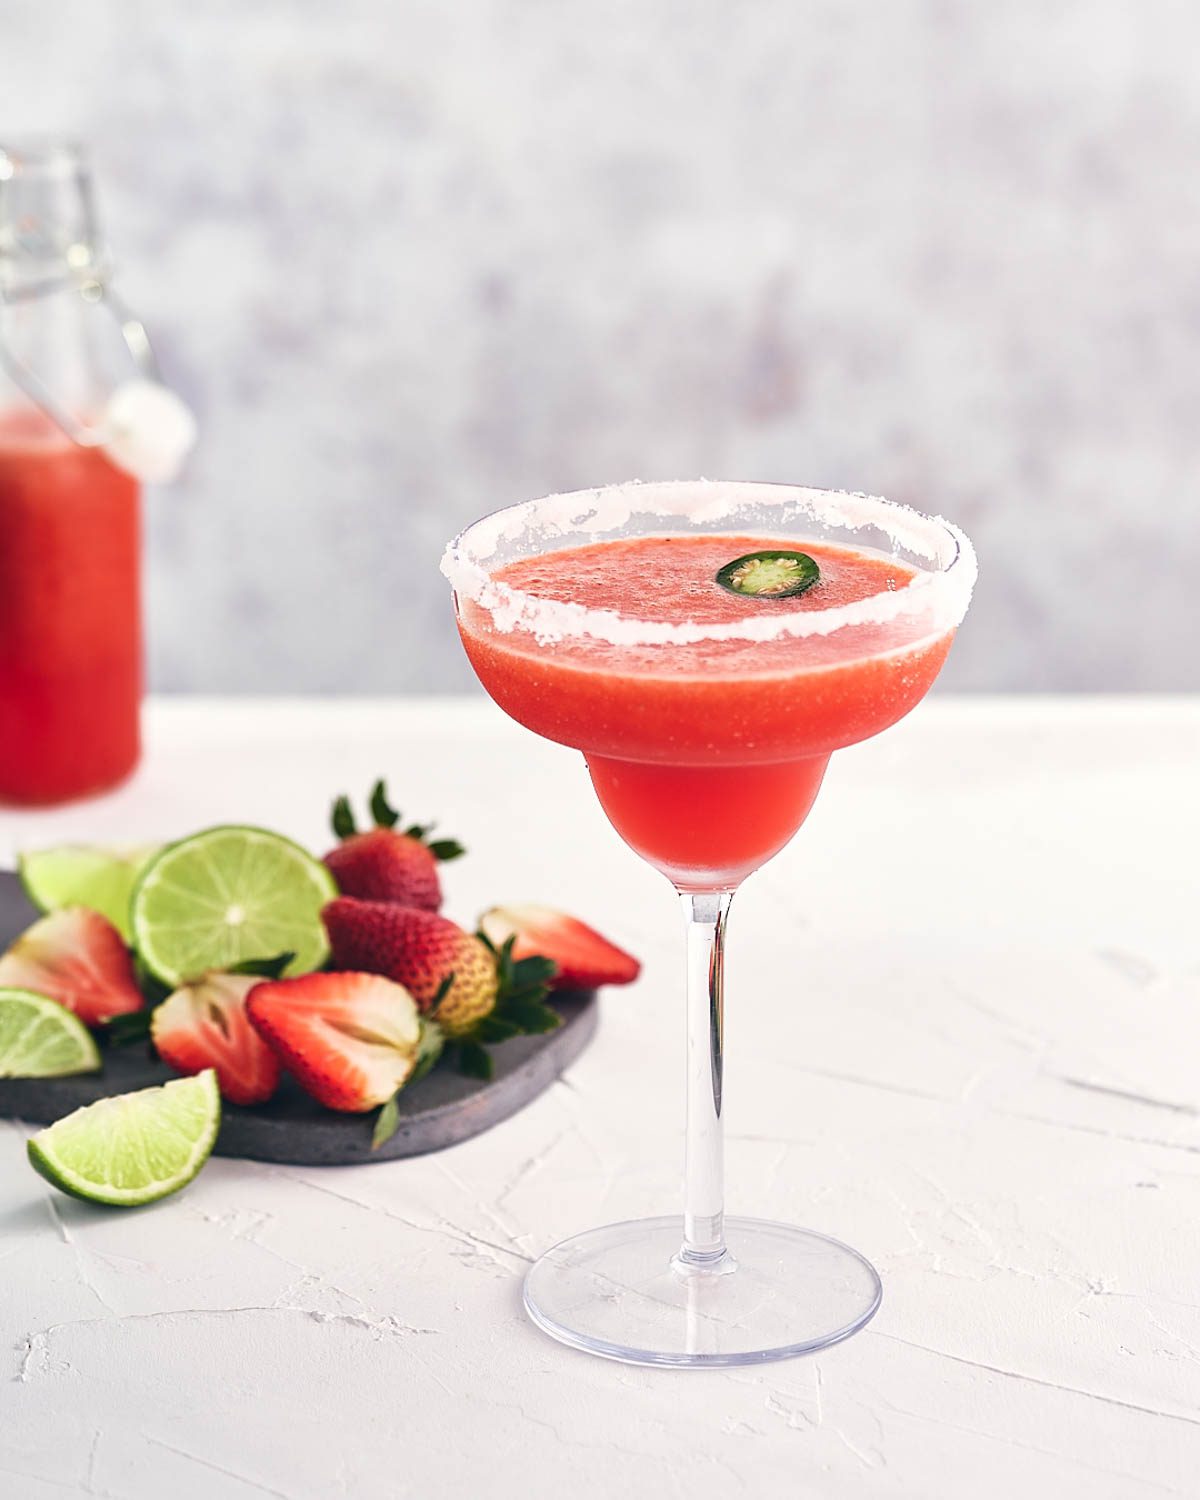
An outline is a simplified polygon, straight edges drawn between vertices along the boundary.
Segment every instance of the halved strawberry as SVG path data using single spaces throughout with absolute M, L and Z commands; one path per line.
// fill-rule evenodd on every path
M 129 953 L 117 929 L 99 913 L 83 907 L 64 907 L 36 921 L 19 936 L 0 959 L 0 985 L 24 989 L 52 998 L 67 1007 L 84 1023 L 93 1027 L 108 1017 L 142 1009 L 143 1002 Z
M 515 961 L 540 954 L 554 961 L 558 971 L 551 983 L 553 988 L 585 988 L 630 983 L 638 977 L 641 967 L 639 961 L 578 919 L 556 910 L 531 903 L 490 908 L 480 919 L 479 930 L 497 949 L 512 938 L 512 956 Z
M 214 973 L 174 991 L 152 1014 L 150 1026 L 153 1042 L 161 1058 L 180 1073 L 193 1074 L 214 1067 L 222 1097 L 241 1106 L 262 1103 L 275 1093 L 281 1069 L 277 1057 L 248 1020 L 245 1004 L 249 992 L 262 981 L 256 975 Z
M 306 1091 L 325 1106 L 339 1111 L 364 1112 L 389 1101 L 417 1070 L 430 1066 L 441 1046 L 441 1035 L 435 1023 L 422 1020 L 414 999 L 403 986 L 375 974 L 335 972 L 258 983 L 246 999 L 250 1021 Z
M 347 797 L 339 797 L 333 807 L 333 829 L 342 842 L 323 858 L 343 895 L 369 900 L 389 901 L 404 906 L 437 912 L 443 899 L 436 864 L 458 857 L 465 851 L 454 839 L 425 842 L 430 829 L 415 824 L 400 832 L 395 828 L 401 817 L 388 803 L 383 781 L 377 782 L 371 792 L 370 807 L 376 826 L 367 832 L 358 833 Z

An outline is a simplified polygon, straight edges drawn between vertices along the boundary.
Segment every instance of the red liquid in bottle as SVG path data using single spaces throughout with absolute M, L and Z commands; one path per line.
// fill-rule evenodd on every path
M 31 804 L 56 802 L 102 790 L 126 777 L 138 760 L 142 664 L 140 612 L 140 510 L 138 481 L 116 469 L 99 451 L 80 448 L 38 411 L 0 411 L 0 801 Z

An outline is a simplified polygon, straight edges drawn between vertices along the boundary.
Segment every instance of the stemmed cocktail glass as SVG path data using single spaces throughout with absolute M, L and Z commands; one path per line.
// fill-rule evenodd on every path
M 506 713 L 540 734 L 583 751 L 599 801 L 619 834 L 679 890 L 687 923 L 688 1086 L 684 1215 L 606 1226 L 576 1235 L 544 1254 L 527 1275 L 524 1303 L 536 1324 L 565 1343 L 625 1362 L 675 1366 L 749 1364 L 820 1349 L 862 1328 L 880 1304 L 880 1278 L 857 1251 L 812 1230 L 724 1215 L 722 1125 L 724 927 L 732 895 L 744 879 L 787 844 L 813 804 L 831 751 L 876 734 L 906 714 L 931 687 L 970 601 L 976 563 L 969 541 L 950 524 L 877 498 L 787 486 L 699 481 L 615 486 L 518 504 L 477 521 L 449 545 L 441 566 L 453 585 L 462 642 L 482 684 Z

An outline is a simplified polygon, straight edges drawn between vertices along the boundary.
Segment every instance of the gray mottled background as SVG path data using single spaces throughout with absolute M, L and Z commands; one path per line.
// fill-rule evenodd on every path
M 1171 0 L 721 0 L 340 0 L 90 0 L 0 0 L 0 134 L 66 129 L 93 141 L 106 220 L 123 265 L 123 288 L 158 332 L 169 371 L 199 411 L 204 441 L 185 484 L 154 497 L 150 524 L 152 680 L 184 690 L 430 690 L 467 684 L 435 558 L 444 539 L 474 514 L 535 493 L 630 477 L 747 476 L 870 489 L 951 515 L 975 536 L 984 579 L 945 680 L 968 688 L 1197 689 L 1200 530 L 1200 10 Z

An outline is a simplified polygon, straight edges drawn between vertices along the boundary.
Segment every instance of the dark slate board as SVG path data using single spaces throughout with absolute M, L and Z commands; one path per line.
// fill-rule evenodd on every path
M 563 1017 L 563 1026 L 544 1036 L 515 1038 L 492 1049 L 496 1076 L 487 1084 L 463 1077 L 449 1067 L 439 1067 L 399 1096 L 400 1125 L 395 1135 L 376 1152 L 369 1148 L 375 1112 L 363 1115 L 339 1114 L 320 1107 L 286 1076 L 274 1100 L 251 1109 L 225 1104 L 216 1154 L 273 1162 L 323 1166 L 383 1161 L 440 1150 L 483 1132 L 531 1102 L 583 1051 L 597 1029 L 596 993 L 562 991 L 552 1001 Z M 0 1115 L 44 1124 L 106 1096 L 166 1082 L 176 1075 L 140 1045 L 106 1050 L 102 1074 L 59 1079 L 0 1079 Z M 0 871 L 0 951 L 37 915 L 27 901 L 14 874 Z

